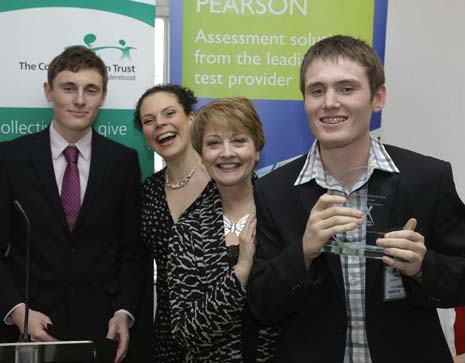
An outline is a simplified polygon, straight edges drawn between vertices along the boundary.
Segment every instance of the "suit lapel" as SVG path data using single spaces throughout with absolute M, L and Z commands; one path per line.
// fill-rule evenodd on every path
M 43 131 L 36 134 L 33 148 L 31 151 L 31 159 L 33 162 L 34 168 L 41 184 L 56 216 L 65 230 L 69 230 L 61 200 L 56 182 L 51 152 L 49 128 L 48 128 Z
M 82 223 L 83 220 L 88 213 L 99 190 L 104 184 L 105 177 L 109 169 L 110 161 L 108 158 L 107 147 L 104 138 L 92 130 L 93 133 L 92 138 L 92 144 L 90 164 L 89 176 L 83 202 L 74 228 L 73 233 L 77 231 Z
M 322 188 L 316 184 L 314 180 L 297 186 L 298 196 L 296 205 L 298 205 L 300 214 L 304 221 L 306 226 L 307 221 L 313 207 L 316 203 L 321 195 L 325 193 L 325 189 Z

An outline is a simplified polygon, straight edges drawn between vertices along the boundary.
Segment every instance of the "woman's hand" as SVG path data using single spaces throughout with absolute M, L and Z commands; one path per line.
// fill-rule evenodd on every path
M 247 282 L 253 263 L 253 257 L 255 253 L 256 245 L 255 235 L 256 233 L 256 226 L 257 222 L 255 213 L 251 213 L 242 231 L 239 236 L 239 256 L 237 264 L 235 266 L 235 273 L 241 284 L 245 290 Z

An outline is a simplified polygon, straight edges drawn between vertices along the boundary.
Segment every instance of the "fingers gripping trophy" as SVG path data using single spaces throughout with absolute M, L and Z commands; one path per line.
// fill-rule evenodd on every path
M 378 187 L 368 189 L 366 203 L 361 209 L 353 212 L 358 212 L 361 217 L 351 230 L 333 234 L 328 243 L 322 246 L 321 251 L 334 254 L 359 256 L 365 258 L 382 259 L 385 254 L 384 247 L 366 243 L 381 237 L 393 230 L 415 230 L 416 220 L 412 218 L 401 225 L 392 225 L 391 214 L 394 199 L 399 197 L 399 181 L 397 177 L 386 178 Z M 374 167 L 367 165 L 347 170 L 336 177 L 327 174 L 327 182 L 329 186 L 327 194 L 343 197 L 344 203 L 334 203 L 333 207 L 338 209 L 342 215 L 349 209 L 354 209 L 354 204 L 351 200 L 351 193 L 363 187 L 374 172 Z

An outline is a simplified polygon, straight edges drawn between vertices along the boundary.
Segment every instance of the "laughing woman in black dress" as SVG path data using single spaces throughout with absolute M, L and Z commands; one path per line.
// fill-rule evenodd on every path
M 139 100 L 135 112 L 135 124 L 144 134 L 148 146 L 164 159 L 166 164 L 165 168 L 146 179 L 143 185 L 142 200 L 141 232 L 144 242 L 153 248 L 154 256 L 157 267 L 157 275 L 156 288 L 157 298 L 154 328 L 154 354 L 155 362 L 160 363 L 181 362 L 184 358 L 184 349 L 176 344 L 171 334 L 170 311 L 168 300 L 167 275 L 167 263 L 169 234 L 172 227 L 185 212 L 196 208 L 197 200 L 202 193 L 210 179 L 200 162 L 199 156 L 191 146 L 190 130 L 193 119 L 193 107 L 197 101 L 192 91 L 186 88 L 170 84 L 156 86 L 146 91 Z

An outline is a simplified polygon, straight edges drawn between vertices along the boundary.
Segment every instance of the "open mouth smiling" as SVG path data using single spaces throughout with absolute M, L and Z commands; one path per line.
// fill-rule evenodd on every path
M 177 134 L 173 132 L 166 132 L 156 138 L 156 141 L 160 144 L 162 145 L 167 143 L 171 141 L 175 138 Z

